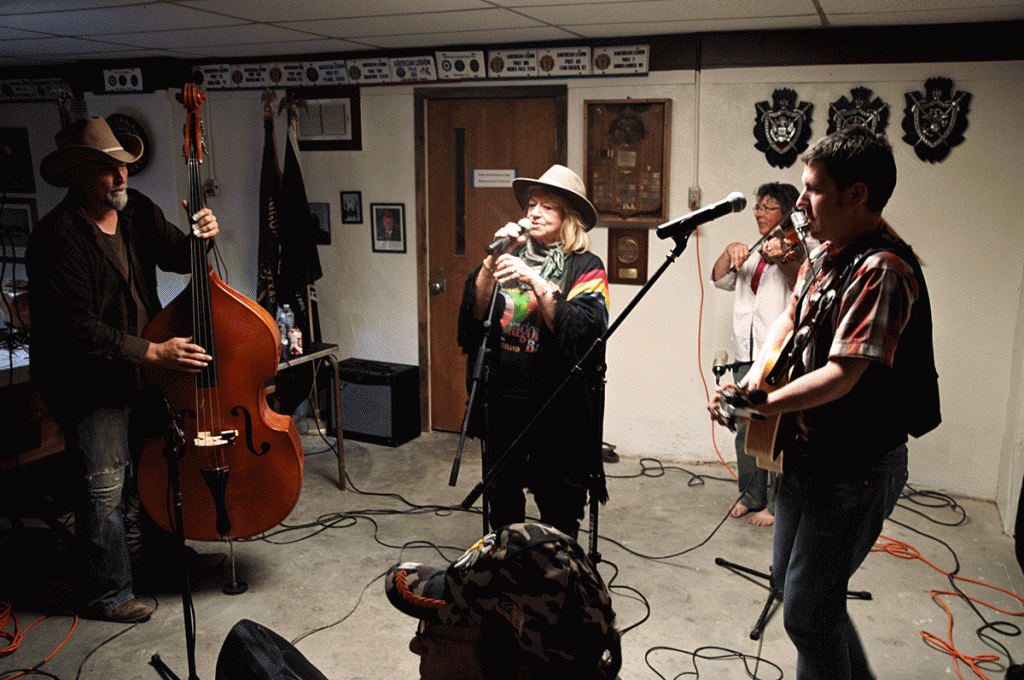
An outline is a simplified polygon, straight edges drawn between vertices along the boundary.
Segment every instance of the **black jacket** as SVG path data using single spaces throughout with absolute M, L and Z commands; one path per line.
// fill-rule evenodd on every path
M 32 230 L 26 254 L 31 296 L 30 367 L 32 382 L 50 409 L 74 409 L 81 406 L 121 406 L 131 403 L 141 385 L 139 366 L 149 344 L 139 337 L 145 329 L 137 327 L 137 310 L 128 282 L 98 241 L 93 224 L 84 216 L 74 191 L 70 194 Z M 124 210 L 119 212 L 119 226 L 126 245 L 126 252 L 147 317 L 152 318 L 162 307 L 157 291 L 156 268 L 181 273 L 191 272 L 190 237 L 166 220 L 160 208 L 138 191 L 128 190 L 129 200 Z

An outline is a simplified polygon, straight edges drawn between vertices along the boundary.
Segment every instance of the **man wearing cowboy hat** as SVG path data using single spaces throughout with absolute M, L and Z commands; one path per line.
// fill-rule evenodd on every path
M 160 208 L 140 192 L 127 188 L 127 165 L 142 156 L 142 139 L 129 134 L 117 139 L 104 119 L 93 117 L 75 122 L 56 135 L 57 150 L 43 159 L 39 172 L 53 186 L 68 187 L 67 196 L 32 230 L 25 258 L 32 288 L 31 371 L 33 383 L 64 436 L 67 450 L 73 453 L 73 478 L 84 480 L 74 499 L 76 539 L 84 562 L 81 593 L 84 615 L 120 622 L 136 622 L 148 619 L 152 609 L 136 600 L 125 532 L 122 493 L 138 423 L 129 423 L 129 415 L 143 404 L 140 363 L 150 363 L 181 371 L 198 372 L 212 358 L 199 346 L 181 337 L 154 344 L 140 337 L 148 321 L 161 309 L 156 280 L 156 268 L 184 274 L 191 271 L 191 238 L 166 220 Z M 194 238 L 210 239 L 218 233 L 216 218 L 207 207 L 192 217 Z M 222 561 L 223 557 L 205 556 L 210 561 Z
M 495 238 L 510 238 L 510 252 L 491 253 L 467 278 L 459 318 L 458 342 L 472 361 L 486 337 L 491 356 L 484 398 L 475 402 L 469 435 L 484 437 L 485 475 L 520 440 L 487 492 L 489 526 L 498 527 L 525 520 L 525 487 L 534 495 L 542 521 L 576 538 L 589 494 L 603 503 L 607 497 L 601 458 L 604 360 L 603 348 L 591 354 L 581 374 L 559 391 L 564 379 L 608 328 L 608 279 L 601 259 L 589 250 L 589 231 L 597 221 L 597 212 L 586 196 L 582 179 L 566 166 L 554 165 L 538 179 L 516 178 L 512 189 L 526 216 L 519 224 L 509 223 L 495 233 Z M 484 322 L 495 285 L 500 288 L 489 328 Z M 557 389 L 559 397 L 548 402 Z M 532 425 L 527 437 L 520 436 Z

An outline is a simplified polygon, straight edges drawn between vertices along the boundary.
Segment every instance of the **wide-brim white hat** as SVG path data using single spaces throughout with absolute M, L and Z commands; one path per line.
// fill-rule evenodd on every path
M 63 187 L 68 185 L 71 170 L 79 165 L 101 158 L 108 158 L 128 164 L 135 162 L 141 157 L 143 150 L 143 141 L 135 134 L 125 134 L 118 138 L 103 118 L 97 116 L 78 120 L 56 134 L 55 139 L 58 149 L 43 159 L 40 165 L 40 173 L 43 179 L 54 186 Z
M 555 190 L 567 200 L 579 213 L 588 231 L 597 223 L 597 212 L 592 204 L 586 197 L 586 191 L 583 181 L 577 174 L 567 167 L 556 164 L 547 170 L 541 177 L 536 179 L 524 178 L 517 178 L 512 181 L 512 188 L 521 207 L 526 208 L 529 191 L 533 186 L 541 186 Z

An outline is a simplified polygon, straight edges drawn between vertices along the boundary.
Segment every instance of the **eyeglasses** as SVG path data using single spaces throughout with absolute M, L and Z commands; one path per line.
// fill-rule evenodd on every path
M 422 619 L 418 625 L 415 635 L 421 646 L 426 639 L 432 639 L 447 640 L 465 643 L 477 643 L 481 638 L 481 630 L 475 627 L 445 626 L 434 624 L 430 624 Z
M 771 212 L 781 210 L 781 206 L 777 206 L 761 205 L 759 204 L 752 209 L 755 214 L 759 212 Z

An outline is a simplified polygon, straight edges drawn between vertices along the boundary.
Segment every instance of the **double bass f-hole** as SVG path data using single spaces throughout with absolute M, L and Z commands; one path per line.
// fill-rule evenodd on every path
M 256 450 L 253 441 L 253 429 L 252 418 L 248 409 L 240 405 L 234 405 L 230 411 L 231 415 L 237 417 L 241 414 L 245 422 L 244 430 L 247 448 L 253 456 L 262 456 L 269 452 L 272 444 L 266 441 L 261 442 L 260 451 Z M 201 431 L 196 427 L 197 436 L 193 439 L 195 446 L 233 445 L 238 435 L 238 430 L 222 430 L 218 435 L 207 431 Z M 196 422 L 196 412 L 191 409 L 185 409 L 179 415 L 187 416 Z

